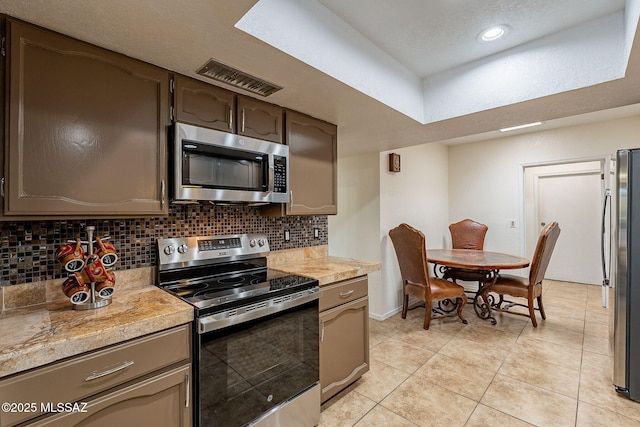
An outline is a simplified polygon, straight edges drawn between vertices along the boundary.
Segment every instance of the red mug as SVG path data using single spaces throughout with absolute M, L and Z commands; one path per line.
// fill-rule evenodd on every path
M 94 246 L 94 252 L 100 259 L 100 260 L 105 267 L 112 267 L 117 262 L 118 258 L 115 248 L 114 244 L 110 242 L 104 242 L 98 237 Z
M 107 278 L 103 282 L 96 283 L 95 288 L 96 293 L 102 298 L 105 299 L 110 298 L 115 290 L 115 281 L 116 281 L 114 272 L 110 270 L 106 270 Z
M 85 266 L 84 271 L 88 277 L 90 282 L 100 282 L 104 281 L 108 278 L 107 271 L 105 267 L 102 263 L 100 259 L 97 254 L 92 254 L 87 257 Z
M 81 271 L 85 264 L 84 261 L 84 252 L 81 245 L 81 240 L 78 238 L 75 245 L 69 243 L 61 245 L 56 249 L 55 257 L 63 266 L 64 269 L 69 272 Z
M 76 275 L 69 276 L 63 283 L 62 288 L 64 293 L 70 300 L 74 304 L 81 304 L 85 302 L 89 299 L 90 295 L 90 291 L 87 285 L 83 283 L 78 281 Z

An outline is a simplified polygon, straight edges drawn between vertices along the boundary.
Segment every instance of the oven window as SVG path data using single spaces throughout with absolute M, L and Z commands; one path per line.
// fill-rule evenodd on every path
M 200 420 L 202 426 L 243 425 L 313 385 L 319 380 L 319 330 L 318 300 L 271 316 L 222 330 L 200 335 L 199 364 L 199 396 Z
M 201 148 L 197 151 L 183 149 L 183 185 L 201 186 L 207 188 L 257 191 L 262 192 L 267 190 L 268 168 L 268 156 L 260 154 L 225 148 L 207 148 L 206 150 Z

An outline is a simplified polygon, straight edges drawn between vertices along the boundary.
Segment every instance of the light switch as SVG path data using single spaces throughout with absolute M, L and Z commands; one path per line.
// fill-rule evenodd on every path
M 284 240 L 285 242 L 289 242 L 290 240 L 290 232 L 289 230 L 285 230 L 284 233 Z
M 314 228 L 314 238 L 317 239 L 319 238 L 319 230 L 318 228 Z

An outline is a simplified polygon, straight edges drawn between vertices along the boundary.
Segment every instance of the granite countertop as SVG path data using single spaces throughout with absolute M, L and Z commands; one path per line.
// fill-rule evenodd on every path
M 70 301 L 59 301 L 3 312 L 0 321 L 0 378 L 69 357 L 190 322 L 194 317 L 193 307 L 153 285 L 138 288 L 121 290 L 114 294 L 113 301 L 110 305 L 92 310 L 73 310 Z
M 113 298 L 112 304 L 93 310 L 73 310 L 70 301 L 57 299 L 49 302 L 3 311 L 0 316 L 0 378 L 94 350 L 193 321 L 194 315 L 193 307 L 153 285 L 149 284 L 142 287 L 120 288 Z M 270 254 L 269 268 L 316 279 L 321 286 L 365 275 L 381 269 L 381 264 L 347 258 L 328 256 L 326 245 L 298 250 L 284 250 Z M 32 294 L 31 287 L 16 289 L 18 294 Z M 126 271 L 118 274 L 136 275 L 138 271 Z M 52 287 L 59 292 L 60 285 L 56 282 Z M 8 301 L 5 294 L 5 306 Z
M 335 282 L 357 277 L 381 270 L 381 264 L 373 262 L 363 261 L 347 258 L 328 256 L 323 257 L 298 259 L 288 261 L 284 260 L 280 262 L 268 265 L 272 269 L 315 279 L 319 281 L 320 286 L 327 285 Z

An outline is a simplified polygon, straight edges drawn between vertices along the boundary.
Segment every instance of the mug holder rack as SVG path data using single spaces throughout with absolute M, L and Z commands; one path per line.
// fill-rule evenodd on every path
M 89 288 L 89 298 L 87 302 L 81 303 L 73 303 L 72 305 L 74 310 L 89 310 L 104 307 L 112 303 L 112 293 L 107 297 L 102 297 L 96 292 L 95 288 L 96 282 L 92 281 L 91 280 Z M 81 240 L 81 245 L 86 247 L 85 253 L 89 253 L 92 251 L 94 244 L 94 238 L 95 226 L 86 226 L 87 240 Z M 104 236 L 99 239 L 103 241 L 108 241 L 111 236 Z M 75 240 L 69 240 L 68 243 L 75 243 Z

